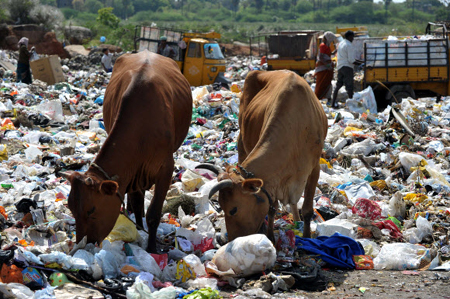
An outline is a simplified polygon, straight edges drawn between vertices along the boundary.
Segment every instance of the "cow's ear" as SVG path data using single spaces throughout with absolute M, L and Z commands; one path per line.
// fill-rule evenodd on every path
M 263 187 L 263 180 L 255 178 L 251 178 L 253 179 L 247 179 L 242 182 L 242 188 L 245 189 L 243 190 L 251 193 L 255 193 L 258 192 L 261 187 Z
M 100 191 L 102 194 L 109 195 L 113 195 L 117 192 L 119 187 L 117 182 L 109 180 L 104 180 L 100 185 Z

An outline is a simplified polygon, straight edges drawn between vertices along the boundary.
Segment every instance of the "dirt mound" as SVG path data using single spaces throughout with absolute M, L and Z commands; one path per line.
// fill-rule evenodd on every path
M 69 54 L 64 49 L 61 43 L 56 38 L 56 34 L 53 32 L 47 32 L 43 27 L 33 24 L 28 24 L 26 25 L 9 26 L 1 25 L 0 28 L 0 46 L 1 48 L 14 51 L 18 50 L 17 44 L 21 37 L 27 37 L 29 40 L 29 48 L 35 46 L 37 54 L 57 55 L 61 58 L 68 58 Z
M 252 52 L 250 55 L 250 45 L 238 42 L 235 42 L 231 44 L 220 44 L 220 45 L 223 51 L 225 48 L 224 55 L 229 56 L 249 56 L 247 55 L 259 56 L 258 49 L 257 45 L 252 45 Z

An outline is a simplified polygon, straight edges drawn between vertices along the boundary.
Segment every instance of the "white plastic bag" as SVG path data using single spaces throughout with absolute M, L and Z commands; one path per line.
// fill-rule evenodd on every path
M 361 113 L 365 112 L 368 110 L 372 113 L 377 113 L 377 105 L 373 91 L 370 85 L 367 88 L 359 92 L 357 92 L 353 95 L 353 99 L 350 99 L 346 101 L 346 105 L 348 106 L 350 110 Z
M 264 271 L 274 265 L 276 258 L 276 251 L 271 241 L 264 234 L 256 234 L 237 238 L 219 249 L 214 256 L 212 261 L 220 271 L 225 271 L 232 269 L 238 276 L 245 276 Z
M 431 257 L 429 249 L 422 246 L 418 245 L 403 243 L 391 243 L 383 246 L 379 254 L 374 260 L 374 268 L 378 270 L 384 269 L 385 270 L 395 270 L 418 269 L 420 264 L 422 260 L 427 261 L 431 261 Z
M 402 166 L 404 167 L 408 174 L 411 173 L 410 169 L 412 168 L 410 167 L 415 167 L 424 159 L 422 156 L 405 152 L 401 152 L 399 155 L 399 159 Z
M 376 144 L 372 139 L 368 138 L 361 142 L 355 143 L 352 144 L 344 149 L 341 150 L 341 153 L 349 155 L 356 155 L 361 154 L 365 156 L 368 156 L 376 146 Z
M 132 244 L 129 244 L 133 252 L 135 259 L 140 265 L 141 267 L 144 271 L 152 274 L 159 279 L 160 278 L 161 278 L 162 273 L 157 263 L 154 259 L 150 254 L 140 247 Z
M 401 192 L 397 191 L 390 200 L 389 203 L 389 212 L 390 216 L 397 217 L 401 216 L 399 217 L 405 218 L 406 208 L 406 204 L 403 199 Z
M 43 114 L 48 116 L 49 117 L 53 120 L 60 122 L 64 122 L 64 118 L 63 114 L 62 105 L 60 100 L 55 100 L 51 101 L 45 101 L 41 102 L 37 107 L 36 105 L 36 109 Z
M 200 258 L 193 254 L 192 254 L 185 256 L 183 259 L 194 271 L 197 277 L 206 276 L 207 274 L 205 270 L 205 268 L 200 259 Z
M 11 291 L 15 298 L 21 299 L 25 299 L 34 298 L 34 292 L 30 289 L 24 285 L 19 283 L 11 283 L 7 284 L 7 286 Z

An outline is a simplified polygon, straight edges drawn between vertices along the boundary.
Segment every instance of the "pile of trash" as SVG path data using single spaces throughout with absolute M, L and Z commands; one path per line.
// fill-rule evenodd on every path
M 66 203 L 71 187 L 60 173 L 67 170 L 86 171 L 106 139 L 102 114 L 103 98 L 110 76 L 95 68 L 72 69 L 70 62 L 64 63 L 67 82 L 49 85 L 36 80 L 30 85 L 13 83 L 13 74 L 4 77 L 0 88 L 0 161 L 0 226 L 1 230 L 0 271 L 0 292 L 7 298 L 55 298 L 62 295 L 86 298 L 219 298 L 222 291 L 239 293 L 242 298 L 254 296 L 268 298 L 274 293 L 298 289 L 321 292 L 329 287 L 325 269 L 450 270 L 450 247 L 449 243 L 450 203 L 450 97 L 437 102 L 436 98 L 405 99 L 379 113 L 371 89 L 359 92 L 340 109 L 332 109 L 321 103 L 328 116 L 329 128 L 321 160 L 321 173 L 315 196 L 312 229 L 315 239 L 303 239 L 303 223 L 294 221 L 288 207 L 279 207 L 275 222 L 275 245 L 264 235 L 257 234 L 239 238 L 228 243 L 224 217 L 216 198 L 208 199 L 209 190 L 217 183 L 216 173 L 195 167 L 201 163 L 209 163 L 221 168 L 238 162 L 237 148 L 239 104 L 245 77 L 249 70 L 261 68 L 259 61 L 233 58 L 227 69 L 227 76 L 235 81 L 228 90 L 215 86 L 203 86 L 192 89 L 194 103 L 191 126 L 184 142 L 175 155 L 174 177 L 165 202 L 158 234 L 158 254 L 146 253 L 148 235 L 121 214 L 117 220 L 115 227 L 102 244 L 75 243 L 75 221 Z M 145 210 L 150 205 L 153 189 L 145 193 Z

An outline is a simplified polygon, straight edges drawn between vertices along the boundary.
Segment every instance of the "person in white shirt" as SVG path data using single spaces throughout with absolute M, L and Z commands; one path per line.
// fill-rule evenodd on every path
M 167 38 L 166 36 L 162 36 L 160 39 L 161 42 L 160 43 L 157 50 L 157 54 L 164 55 L 162 56 L 168 57 L 173 59 L 175 56 L 175 52 L 172 47 L 167 44 Z
M 108 52 L 110 51 L 106 48 L 101 51 L 104 53 L 104 54 L 101 60 L 101 63 L 106 73 L 112 72 L 113 68 L 112 64 L 112 60 L 113 54 Z
M 355 59 L 354 48 L 352 44 L 354 37 L 354 32 L 350 30 L 344 34 L 345 39 L 341 42 L 339 44 L 337 55 L 337 65 L 338 73 L 336 87 L 333 93 L 332 102 L 332 107 L 337 108 L 336 100 L 339 89 L 344 85 L 346 89 L 349 99 L 353 98 L 353 69 L 354 65 L 358 65 L 364 62 Z

